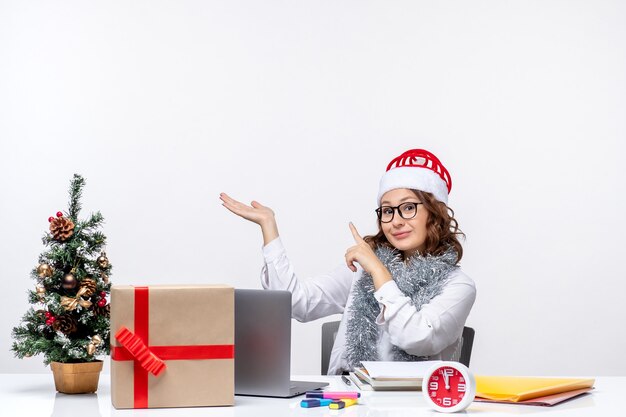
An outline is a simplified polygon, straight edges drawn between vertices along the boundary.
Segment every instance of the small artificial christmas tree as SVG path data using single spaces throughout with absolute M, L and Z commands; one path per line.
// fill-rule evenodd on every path
M 13 328 L 12 335 L 14 339 L 12 350 L 17 358 L 23 358 L 43 353 L 45 365 L 52 362 L 69 363 L 80 363 L 96 361 L 95 355 L 108 355 L 110 351 L 110 307 L 107 303 L 107 297 L 110 292 L 109 278 L 112 268 L 103 249 L 107 239 L 99 229 L 105 220 L 99 211 L 91 215 L 89 219 L 83 221 L 78 218 L 81 207 L 80 201 L 85 181 L 80 175 L 75 174 L 71 182 L 69 208 L 66 213 L 57 212 L 55 217 L 49 217 L 50 231 L 43 236 L 43 243 L 48 249 L 39 255 L 39 265 L 31 271 L 31 276 L 36 282 L 35 290 L 29 290 L 29 301 L 32 305 L 23 317 L 19 326 Z

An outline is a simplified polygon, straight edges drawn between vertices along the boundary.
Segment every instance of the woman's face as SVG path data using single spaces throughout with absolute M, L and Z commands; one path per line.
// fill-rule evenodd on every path
M 393 219 L 389 223 L 381 223 L 382 230 L 388 241 L 397 249 L 402 251 L 407 258 L 412 255 L 417 251 L 423 251 L 427 233 L 426 225 L 428 218 L 428 212 L 422 203 L 416 206 L 415 218 L 405 219 L 394 208 Z M 381 206 L 387 206 L 396 207 L 406 202 L 421 203 L 415 193 L 408 189 L 395 189 L 384 194 L 381 199 Z M 409 217 L 405 211 L 405 217 Z

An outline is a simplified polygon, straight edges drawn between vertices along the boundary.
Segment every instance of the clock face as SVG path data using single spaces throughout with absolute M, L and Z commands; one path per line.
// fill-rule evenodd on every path
M 427 395 L 432 402 L 442 408 L 447 408 L 456 407 L 465 398 L 468 391 L 468 382 L 460 371 L 450 366 L 441 366 L 432 372 L 427 382 Z

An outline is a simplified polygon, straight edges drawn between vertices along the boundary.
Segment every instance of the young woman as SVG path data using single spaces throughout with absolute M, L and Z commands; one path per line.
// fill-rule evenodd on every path
M 408 151 L 391 161 L 380 182 L 377 202 L 378 234 L 362 238 L 352 223 L 348 224 L 356 244 L 345 253 L 346 264 L 324 275 L 302 280 L 296 276 L 280 239 L 274 213 L 270 208 L 253 200 L 249 207 L 223 193 L 219 196 L 227 210 L 260 225 L 264 240 L 263 255 L 266 263 L 260 276 L 264 289 L 287 290 L 292 293 L 292 317 L 304 322 L 339 313 L 343 315 L 330 360 L 328 374 L 339 374 L 351 370 L 363 360 L 403 360 L 452 359 L 460 347 L 460 336 L 476 296 L 475 284 L 458 266 L 463 253 L 458 237 L 462 234 L 447 202 L 451 186 L 451 176 L 436 156 L 426 150 L 417 149 Z

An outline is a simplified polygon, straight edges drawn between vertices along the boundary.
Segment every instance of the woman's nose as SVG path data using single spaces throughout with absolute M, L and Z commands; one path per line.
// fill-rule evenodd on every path
M 392 220 L 392 224 L 397 227 L 403 225 L 405 221 L 399 214 L 400 213 L 396 213 L 396 214 Z

